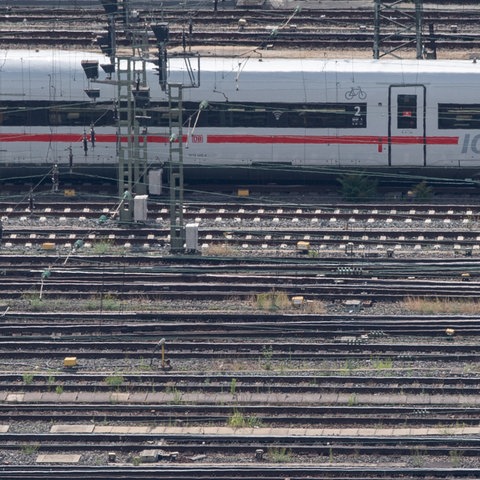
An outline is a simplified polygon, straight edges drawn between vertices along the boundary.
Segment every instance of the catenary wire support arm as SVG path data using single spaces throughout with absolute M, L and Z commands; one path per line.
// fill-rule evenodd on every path
M 404 49 L 415 43 L 417 59 L 423 58 L 424 53 L 422 32 L 423 26 L 423 0 L 414 0 L 414 12 L 411 3 L 404 0 L 391 1 L 381 0 L 374 0 L 374 27 L 373 50 L 373 58 L 378 59 L 389 54 L 396 57 L 398 56 L 393 53 L 399 50 Z M 387 41 L 400 40 L 399 44 L 392 46 L 387 46 Z M 414 32 L 414 40 L 412 40 L 412 32 Z

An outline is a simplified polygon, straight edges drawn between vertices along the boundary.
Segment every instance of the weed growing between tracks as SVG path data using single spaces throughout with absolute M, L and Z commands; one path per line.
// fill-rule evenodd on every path
M 95 255 L 103 255 L 109 253 L 115 249 L 112 241 L 101 241 L 93 244 L 93 248 L 92 250 Z
M 29 444 L 27 445 L 23 445 L 21 448 L 22 453 L 26 454 L 27 455 L 32 455 L 36 453 L 40 449 L 40 445 L 38 444 Z
M 347 359 L 344 364 L 344 366 L 339 369 L 339 374 L 345 376 L 350 376 L 355 370 L 359 368 L 355 361 L 352 359 Z
M 207 247 L 202 248 L 202 255 L 209 256 L 219 257 L 224 257 L 241 256 L 243 252 L 237 251 L 231 246 L 225 243 L 226 244 L 212 244 Z
M 274 312 L 283 311 L 287 312 L 294 311 L 301 313 L 321 314 L 325 314 L 327 309 L 324 302 L 319 300 L 309 300 L 305 301 L 300 305 L 294 305 L 291 299 L 285 292 L 273 290 L 269 292 L 258 294 L 252 299 L 251 303 L 254 308 L 260 310 L 266 310 Z
M 285 447 L 273 447 L 268 450 L 267 454 L 270 460 L 275 463 L 288 463 L 292 461 L 292 454 L 290 450 L 289 450 Z
M 63 312 L 67 311 L 86 312 L 162 312 L 199 310 L 217 312 L 257 312 L 313 314 L 320 315 L 332 314 L 345 311 L 344 306 L 339 303 L 327 303 L 321 300 L 306 300 L 300 305 L 294 305 L 286 293 L 273 291 L 256 295 L 246 300 L 234 297 L 229 298 L 228 301 L 216 301 L 212 300 L 196 301 L 191 303 L 165 299 L 148 298 L 140 296 L 134 299 L 124 300 L 112 294 L 97 295 L 83 299 L 48 298 L 48 294 L 44 294 L 43 298 L 39 298 L 38 292 L 29 292 L 16 299 L 6 298 L 0 301 L 8 305 L 11 311 L 16 310 L 30 312 Z M 480 301 L 470 299 L 460 300 L 453 300 L 437 298 L 429 298 L 411 297 L 402 301 L 385 305 L 377 305 L 383 314 L 387 308 L 389 313 L 431 315 L 449 315 L 453 314 L 476 315 L 480 313 Z M 371 314 L 375 313 L 374 306 L 366 313 Z
M 161 312 L 198 310 L 217 312 L 239 311 L 250 312 L 257 310 L 251 301 L 232 297 L 225 301 L 206 301 L 201 304 L 197 301 L 190 303 L 180 302 L 161 299 L 149 298 L 140 296 L 134 299 L 124 300 L 112 294 L 97 295 L 88 298 L 71 300 L 62 298 L 50 298 L 46 294 L 41 299 L 36 291 L 23 294 L 19 299 L 4 299 L 3 303 L 8 304 L 11 311 L 15 310 L 31 312 L 63 312 L 67 311 L 86 312 Z M 291 305 L 288 310 L 295 310 Z
M 461 466 L 462 456 L 463 458 L 463 452 L 458 450 L 453 450 L 449 452 L 450 460 L 452 464 L 453 467 L 458 468 Z
M 115 376 L 110 376 L 105 378 L 105 383 L 110 386 L 119 389 L 124 383 L 124 377 L 120 375 L 113 375 Z
M 264 345 L 262 349 L 262 356 L 263 362 L 261 362 L 264 369 L 268 371 L 272 369 L 272 365 L 273 347 L 270 345 Z
M 393 361 L 391 358 L 387 358 L 381 359 L 375 358 L 377 359 L 373 359 L 373 367 L 377 372 L 381 372 L 390 371 L 393 369 Z
M 354 393 L 352 394 L 351 394 L 348 400 L 348 406 L 354 406 L 358 405 L 358 399 L 356 394 Z
M 425 315 L 454 314 L 464 314 L 468 315 L 480 313 L 480 302 L 476 300 L 466 299 L 462 301 L 439 298 L 416 298 L 410 297 L 403 301 L 403 306 L 406 310 Z
M 254 416 L 246 416 L 241 412 L 235 409 L 229 419 L 228 418 L 227 426 L 234 428 L 243 428 L 247 427 L 251 428 L 264 426 L 258 417 Z
M 23 309 L 34 312 L 40 312 L 89 311 L 96 312 L 108 311 L 113 312 L 127 310 L 136 310 L 142 303 L 141 298 L 138 302 L 133 302 L 129 309 L 128 304 L 119 299 L 115 296 L 111 294 L 107 294 L 89 298 L 84 300 L 80 299 L 73 300 L 54 298 L 39 298 L 38 293 L 29 293 L 23 295 L 22 299 L 16 301 L 9 300 L 8 303 L 12 308 Z M 150 304 L 150 309 L 155 310 L 151 301 L 147 300 L 143 302 L 145 304 L 145 310 L 149 310 L 146 306 Z
M 183 393 L 175 387 L 173 387 L 167 386 L 165 391 L 167 394 L 171 394 L 172 396 L 171 400 L 168 402 L 172 405 L 181 405 L 184 403 L 183 398 Z
M 278 292 L 274 290 L 269 292 L 256 295 L 256 306 L 261 310 L 268 310 L 273 311 L 284 310 L 290 306 L 291 304 L 287 294 L 284 292 Z
M 29 385 L 32 384 L 34 377 L 35 376 L 31 373 L 24 373 L 22 377 L 25 385 Z
M 300 304 L 294 304 L 291 297 L 284 292 L 274 290 L 244 299 L 233 296 L 225 300 L 196 300 L 192 302 L 152 297 L 140 296 L 126 300 L 116 295 L 109 293 L 95 295 L 85 298 L 68 299 L 64 298 L 50 298 L 46 292 L 40 299 L 38 292 L 26 292 L 18 299 L 6 298 L 2 302 L 8 305 L 11 311 L 16 310 L 30 312 L 63 312 L 67 311 L 84 312 L 162 312 L 183 311 L 240 312 L 263 312 L 275 314 L 289 314 L 293 313 L 323 315 L 341 313 L 346 312 L 343 304 L 339 302 L 327 302 L 317 299 L 306 299 Z M 480 314 L 480 302 L 467 299 L 463 301 L 415 298 L 411 297 L 401 302 L 377 305 L 383 315 L 387 308 L 389 314 L 395 313 L 404 314 L 416 313 L 425 315 L 434 314 Z M 363 313 L 375 314 L 375 305 Z

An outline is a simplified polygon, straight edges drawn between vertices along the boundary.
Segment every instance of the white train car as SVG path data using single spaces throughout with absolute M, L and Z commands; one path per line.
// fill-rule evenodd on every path
M 208 57 L 200 60 L 200 87 L 183 89 L 183 133 L 185 174 L 187 179 L 276 181 L 282 177 L 290 181 L 313 181 L 316 174 L 373 169 L 391 173 L 404 172 L 464 178 L 477 176 L 480 169 L 480 65 L 473 61 L 288 59 L 262 58 L 254 55 L 249 58 Z M 72 162 L 76 170 L 95 172 L 108 171 L 115 177 L 118 138 L 115 120 L 117 86 L 106 83 L 88 82 L 81 65 L 85 59 L 108 63 L 104 56 L 90 52 L 62 51 L 0 50 L 0 172 L 2 176 L 44 170 L 55 163 L 63 169 Z M 144 127 L 148 140 L 148 156 L 150 167 L 156 168 L 168 161 L 169 148 L 167 99 L 159 84 L 154 63 L 148 65 L 148 84 L 150 88 L 149 121 Z M 185 70 L 183 60 L 170 59 L 167 82 L 189 85 L 191 78 Z M 100 96 L 94 101 L 88 98 L 85 90 L 96 88 Z

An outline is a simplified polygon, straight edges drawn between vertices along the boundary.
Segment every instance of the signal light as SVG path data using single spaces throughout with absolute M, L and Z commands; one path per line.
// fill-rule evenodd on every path
M 164 43 L 168 43 L 169 39 L 169 27 L 167 23 L 159 23 L 159 24 L 151 26 L 153 32 L 157 40 L 158 45 L 159 44 Z
M 139 87 L 131 91 L 133 95 L 135 101 L 135 105 L 139 108 L 145 108 L 150 102 L 150 88 L 148 87 Z
M 105 55 L 110 57 L 114 56 L 115 52 L 114 29 L 110 24 L 107 28 L 107 34 L 103 35 L 97 37 L 97 43 L 102 51 Z
M 94 80 L 98 78 L 98 69 L 99 63 L 98 61 L 84 60 L 80 63 L 86 75 L 88 80 Z
M 166 50 L 160 50 L 158 53 L 158 61 L 159 79 L 159 83 L 162 87 L 162 89 L 165 89 L 167 80 L 167 54 Z
M 89 88 L 91 89 L 85 89 L 84 91 L 90 99 L 95 100 L 100 97 L 100 89 L 95 89 Z
M 109 77 L 115 72 L 115 64 L 101 64 L 100 66 Z

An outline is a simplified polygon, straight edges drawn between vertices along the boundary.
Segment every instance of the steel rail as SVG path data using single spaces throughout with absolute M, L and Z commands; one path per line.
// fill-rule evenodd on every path
M 250 405 L 242 404 L 240 408 L 230 405 L 202 405 L 190 404 L 186 405 L 128 404 L 83 404 L 67 404 L 55 403 L 0 405 L 0 420 L 8 423 L 30 421 L 45 421 L 45 413 L 50 416 L 49 422 L 60 422 L 64 420 L 69 422 L 94 421 L 99 418 L 104 422 L 119 422 L 128 425 L 132 422 L 151 422 L 155 424 L 180 425 L 187 423 L 191 425 L 204 424 L 207 417 L 209 422 L 222 426 L 227 425 L 235 410 L 247 417 L 255 418 L 264 425 L 275 426 L 305 425 L 311 428 L 315 425 L 348 426 L 371 425 L 372 422 L 386 426 L 398 426 L 401 421 L 402 427 L 413 426 L 470 425 L 477 426 L 480 408 L 442 405 L 416 406 L 384 406 L 380 405 L 370 406 L 343 406 L 323 405 L 301 406 L 293 405 L 283 406 L 267 404 L 263 405 Z
M 8 340 L 15 336 L 21 336 L 39 341 L 60 337 L 64 340 L 86 339 L 101 336 L 108 341 L 121 341 L 122 339 L 155 338 L 160 335 L 180 338 L 184 340 L 216 338 L 254 338 L 266 335 L 272 338 L 280 338 L 285 335 L 292 337 L 307 336 L 314 332 L 318 338 L 342 344 L 342 335 L 349 335 L 359 340 L 364 336 L 365 344 L 385 337 L 405 335 L 426 336 L 436 339 L 444 337 L 447 328 L 452 328 L 463 337 L 475 336 L 480 333 L 477 315 L 420 316 L 416 315 L 374 316 L 363 313 L 360 315 L 347 313 L 334 315 L 324 314 L 308 314 L 302 312 L 282 313 L 232 313 L 206 312 L 113 313 L 70 312 L 56 313 L 12 313 L 8 312 L 2 317 L 3 321 L 0 327 L 0 341 Z
M 429 478 L 454 480 L 459 479 L 473 479 L 478 472 L 478 468 L 438 467 L 408 467 L 388 466 L 380 468 L 369 465 L 355 466 L 308 465 L 304 466 L 267 465 L 257 466 L 226 465 L 216 464 L 190 466 L 183 464 L 176 466 L 162 464 L 162 469 L 157 466 L 110 466 L 106 467 L 90 466 L 78 466 L 70 467 L 50 465 L 46 466 L 22 466 L 16 467 L 10 466 L 0 467 L 2 474 L 2 480 L 51 480 L 52 476 L 57 480 L 84 480 L 88 478 L 94 480 L 118 480 L 128 478 L 132 480 L 210 480 L 214 478 L 218 480 L 278 480 L 278 478 L 292 478 L 310 480 L 323 480 L 327 478 L 339 480 L 347 480 L 360 479 L 365 480 L 386 479 L 412 480 Z
M 347 341 L 338 344 L 295 342 L 284 343 L 278 342 L 273 345 L 267 342 L 248 342 L 243 344 L 223 342 L 219 343 L 178 341 L 173 340 L 169 342 L 168 357 L 172 360 L 221 359 L 233 356 L 238 359 L 265 359 L 265 348 L 272 347 L 267 356 L 271 360 L 308 360 L 313 361 L 330 360 L 369 359 L 373 356 L 378 359 L 398 360 L 408 362 L 420 361 L 469 362 L 478 360 L 480 346 L 475 345 L 443 343 L 439 344 L 356 344 Z M 3 341 L 0 345 L 0 353 L 12 359 L 32 358 L 32 351 L 37 359 L 49 358 L 57 361 L 65 357 L 65 352 L 74 352 L 77 356 L 90 359 L 123 359 L 128 354 L 130 358 L 159 360 L 160 356 L 156 346 L 160 339 L 158 337 L 150 342 L 107 342 L 53 340 L 49 342 L 21 340 L 22 339 Z

